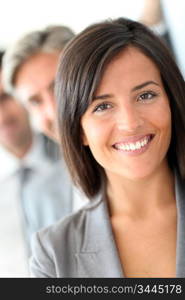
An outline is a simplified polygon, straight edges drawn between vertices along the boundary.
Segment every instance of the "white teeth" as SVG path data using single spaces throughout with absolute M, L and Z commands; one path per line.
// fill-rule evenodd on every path
M 116 144 L 115 147 L 116 149 L 121 150 L 128 151 L 132 151 L 140 149 L 146 145 L 149 141 L 150 139 L 149 137 L 145 137 L 143 140 L 139 141 L 138 141 L 135 143 L 127 143 L 123 144 L 125 143 Z
M 148 141 L 145 137 L 144 144 L 145 145 L 146 145 Z
M 130 149 L 133 150 L 135 150 L 135 146 L 132 142 L 130 145 Z
M 142 145 L 140 142 L 136 142 L 136 149 L 140 149 Z

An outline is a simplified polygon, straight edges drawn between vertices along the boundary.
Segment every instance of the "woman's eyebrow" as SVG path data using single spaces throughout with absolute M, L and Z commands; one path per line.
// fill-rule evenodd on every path
M 93 101 L 98 100 L 102 100 L 110 98 L 114 97 L 113 96 L 112 94 L 105 94 L 101 95 L 93 96 L 92 102 Z
M 148 81 L 146 82 L 145 82 L 139 85 L 135 86 L 132 90 L 133 91 L 131 92 L 136 91 L 143 88 L 143 87 L 147 87 L 145 86 L 152 84 L 159 86 L 159 84 L 157 82 L 153 81 Z

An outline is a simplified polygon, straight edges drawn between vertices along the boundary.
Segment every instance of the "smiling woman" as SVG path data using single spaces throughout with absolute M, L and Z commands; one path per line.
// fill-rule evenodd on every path
M 114 58 L 108 65 L 105 70 L 97 90 L 95 92 L 95 98 L 83 115 L 81 121 L 83 132 L 83 138 L 84 144 L 89 146 L 94 157 L 98 163 L 102 166 L 106 173 L 110 185 L 113 186 L 112 174 L 116 174 L 124 178 L 135 179 L 143 178 L 155 172 L 156 168 L 162 168 L 166 167 L 167 162 L 165 158 L 171 137 L 171 115 L 168 98 L 166 93 L 158 70 L 154 63 L 135 47 L 129 47 Z M 113 177 L 117 180 L 116 176 Z
M 185 170 L 185 120 L 184 116 L 185 106 L 185 88 L 183 79 L 176 65 L 168 51 L 159 38 L 142 24 L 123 18 L 103 22 L 90 26 L 72 40 L 64 50 L 57 76 L 58 115 L 62 149 L 74 183 L 80 187 L 91 200 L 91 203 L 77 213 L 56 224 L 37 233 L 33 242 L 33 257 L 31 263 L 32 276 L 42 277 L 185 277 L 184 248 L 185 208 L 184 204 L 185 192 L 184 188 Z

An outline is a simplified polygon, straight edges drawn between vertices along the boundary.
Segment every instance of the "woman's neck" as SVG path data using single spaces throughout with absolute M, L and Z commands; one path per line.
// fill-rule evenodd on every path
M 146 178 L 137 180 L 131 180 L 109 174 L 108 182 L 107 199 L 108 197 L 109 210 L 111 217 L 115 216 L 128 215 L 142 217 L 149 215 L 156 209 L 161 209 L 171 204 L 174 204 L 175 199 L 174 182 L 174 177 L 170 169 L 166 163 L 162 168 Z

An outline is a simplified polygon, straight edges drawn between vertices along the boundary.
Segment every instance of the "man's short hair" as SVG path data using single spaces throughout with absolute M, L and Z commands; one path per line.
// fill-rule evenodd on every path
M 3 80 L 5 88 L 9 93 L 14 94 L 14 86 L 16 74 L 18 70 L 24 63 L 28 58 L 39 52 L 50 53 L 56 52 L 60 52 L 65 46 L 75 35 L 73 31 L 69 28 L 65 26 L 61 26 L 48 26 L 43 30 L 39 30 L 28 33 L 12 45 L 6 52 L 3 59 Z

